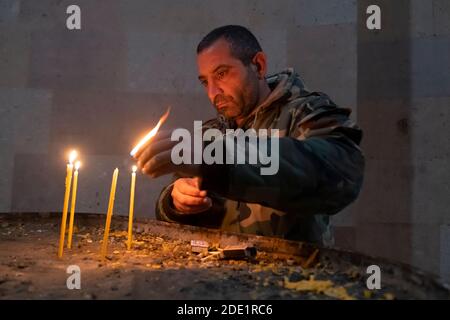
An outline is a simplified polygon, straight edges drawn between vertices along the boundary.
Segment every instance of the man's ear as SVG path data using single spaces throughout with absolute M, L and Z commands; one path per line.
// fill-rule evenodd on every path
M 259 79 L 264 79 L 266 75 L 267 71 L 267 58 L 264 52 L 260 51 L 261 52 L 256 53 L 252 60 L 252 63 L 256 68 L 255 72 L 256 70 Z

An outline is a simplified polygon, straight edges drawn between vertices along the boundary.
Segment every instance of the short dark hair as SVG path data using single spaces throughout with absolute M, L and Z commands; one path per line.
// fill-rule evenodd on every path
M 263 51 L 256 37 L 245 27 L 237 25 L 226 25 L 215 29 L 208 33 L 200 42 L 197 47 L 197 55 L 209 47 L 218 40 L 222 38 L 229 43 L 232 56 L 242 61 L 243 64 L 247 66 L 252 60 L 256 53 Z

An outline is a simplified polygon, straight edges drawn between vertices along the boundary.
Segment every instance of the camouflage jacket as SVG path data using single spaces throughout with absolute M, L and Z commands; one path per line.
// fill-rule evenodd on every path
M 362 136 L 362 131 L 349 117 L 351 110 L 338 107 L 326 94 L 319 92 L 309 92 L 293 69 L 288 69 L 280 73 L 266 78 L 272 94 L 251 113 L 240 128 L 268 129 L 273 128 L 279 129 L 279 171 L 274 175 L 260 175 L 259 168 L 249 164 L 222 165 L 216 164 L 205 166 L 202 187 L 213 200 L 213 206 L 207 211 L 197 214 L 183 215 L 174 208 L 171 196 L 172 184 L 163 189 L 156 206 L 157 219 L 167 221 L 221 229 L 226 231 L 248 233 L 316 243 L 332 246 L 333 240 L 329 225 L 329 217 L 341 210 L 357 198 L 362 185 L 364 165 L 364 158 L 359 146 Z M 204 128 L 216 128 L 224 132 L 229 128 L 233 128 L 233 124 L 222 117 L 205 122 Z

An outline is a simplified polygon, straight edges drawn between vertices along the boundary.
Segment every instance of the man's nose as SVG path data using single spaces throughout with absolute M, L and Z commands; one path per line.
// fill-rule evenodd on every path
M 213 82 L 212 81 L 208 87 L 208 95 L 210 100 L 214 103 L 214 101 L 215 97 L 219 94 L 223 94 L 223 90 Z

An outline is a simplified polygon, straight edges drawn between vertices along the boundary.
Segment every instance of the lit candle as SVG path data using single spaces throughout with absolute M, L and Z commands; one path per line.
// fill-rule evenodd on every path
M 144 138 L 140 140 L 138 144 L 134 147 L 130 153 L 131 156 L 134 156 L 144 144 L 148 142 L 157 132 L 162 124 L 165 122 L 170 112 L 170 105 L 167 110 L 164 114 L 160 119 L 155 127 L 150 131 L 147 134 Z
M 129 218 L 128 230 L 128 234 L 127 249 L 129 250 L 131 249 L 132 239 L 132 232 L 133 218 L 134 206 L 135 190 L 135 186 L 136 176 L 137 166 L 133 166 L 132 169 L 131 185 L 130 196 Z
M 63 210 L 62 214 L 62 218 L 60 234 L 59 248 L 58 253 L 58 257 L 61 258 L 63 254 L 64 242 L 66 226 L 68 206 L 70 194 L 73 166 L 73 162 L 77 156 L 77 153 L 74 149 L 69 156 L 69 164 L 67 164 L 67 169 L 65 183 L 65 192 Z
M 67 248 L 71 249 L 73 230 L 74 217 L 75 207 L 76 201 L 77 189 L 78 171 L 81 165 L 81 164 L 78 160 L 75 164 L 75 170 L 73 178 L 72 194 L 71 205 L 71 209 L 69 225 L 68 241 Z
M 119 171 L 117 167 L 114 171 L 112 181 L 110 195 L 106 222 L 103 241 L 101 252 L 102 257 L 103 259 L 106 255 L 108 242 L 109 233 L 111 222 L 113 211 L 115 196 L 117 182 L 118 174 Z

